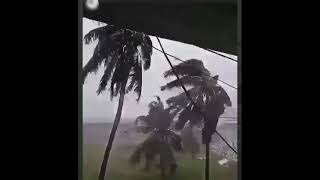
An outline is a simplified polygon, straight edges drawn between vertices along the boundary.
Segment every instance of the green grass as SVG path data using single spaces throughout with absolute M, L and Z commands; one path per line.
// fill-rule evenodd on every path
M 106 180 L 160 180 L 160 172 L 157 168 L 153 168 L 149 173 L 142 171 L 143 165 L 135 167 L 129 166 L 128 161 L 129 157 L 134 149 L 134 145 L 118 145 L 112 149 L 111 155 L 108 166 Z M 192 160 L 190 155 L 186 154 L 176 154 L 178 165 L 177 173 L 175 177 L 170 179 L 179 180 L 204 180 L 204 160 Z M 97 179 L 104 150 L 104 146 L 100 145 L 84 145 L 83 152 L 84 155 L 83 160 L 84 167 L 83 174 L 84 180 L 97 180 Z M 236 164 L 233 165 L 227 168 L 220 166 L 216 161 L 220 158 L 215 155 L 211 153 L 210 160 L 210 180 L 237 180 L 237 168 Z

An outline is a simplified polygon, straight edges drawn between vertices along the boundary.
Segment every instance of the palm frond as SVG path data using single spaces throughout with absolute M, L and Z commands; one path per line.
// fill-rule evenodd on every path
M 183 108 L 187 106 L 190 102 L 190 101 L 185 92 L 181 93 L 175 96 L 168 98 L 166 102 L 170 107 L 183 107 Z M 196 94 L 198 93 L 202 93 L 199 90 L 199 88 L 194 87 L 192 88 L 188 90 L 187 89 L 188 94 L 192 97 Z
M 108 50 L 107 43 L 106 43 L 103 41 L 99 41 L 97 45 L 94 50 L 92 57 L 90 59 L 84 67 L 83 70 L 83 75 L 82 73 L 83 79 L 82 77 L 83 81 L 84 81 L 87 75 L 92 72 L 97 72 L 99 67 L 103 62 L 107 57 L 108 59 Z
M 105 30 L 106 26 L 102 26 L 104 27 L 100 27 L 92 30 L 84 36 L 85 45 L 86 44 L 87 44 L 91 43 L 100 37 L 104 35 Z
M 111 25 L 105 25 L 107 26 L 100 27 L 90 31 L 91 32 L 89 32 L 84 36 L 85 44 L 87 44 L 91 43 L 97 39 L 105 38 L 106 37 L 111 35 L 117 31 L 118 30 L 115 26 Z
M 170 82 L 163 86 L 161 86 L 161 90 L 163 91 L 163 90 L 175 88 L 180 88 L 181 86 L 181 82 L 183 85 L 190 86 L 199 86 L 203 85 L 204 81 L 202 77 L 198 76 L 184 76 L 180 78 L 180 80 L 177 79 Z
M 190 104 L 179 113 L 178 120 L 176 121 L 175 128 L 178 130 L 180 130 L 184 128 L 185 125 L 189 120 L 190 124 L 197 124 L 201 122 L 202 120 L 202 115 L 198 106 L 194 106 Z
M 119 84 L 121 84 L 119 73 L 121 73 L 121 68 L 117 67 L 116 66 L 115 72 L 114 72 L 111 80 L 110 91 L 110 97 L 112 101 L 112 98 L 118 94 L 117 90 L 118 90 L 120 89 L 114 87 L 116 86 L 116 87 L 118 86 L 119 88 Z M 97 92 L 99 94 L 104 90 L 103 87 L 99 86 L 99 90 L 98 88 Z
M 190 59 L 176 65 L 172 67 L 174 68 L 166 71 L 165 70 L 164 77 L 166 78 L 170 76 L 174 76 L 175 75 L 174 72 L 178 74 L 180 76 L 202 76 L 207 75 L 205 76 L 210 76 L 210 73 L 208 69 L 204 66 L 202 61 L 200 60 L 194 59 Z
M 151 62 L 151 57 L 153 48 L 152 47 L 152 42 L 149 36 L 143 34 L 143 40 L 141 46 L 141 53 L 142 59 L 144 63 L 144 70 L 146 70 L 150 68 Z
M 109 81 L 111 77 L 113 71 L 118 60 L 118 58 L 114 56 L 111 57 L 109 62 L 106 62 L 106 64 L 107 64 L 103 75 L 100 81 L 99 86 L 98 94 L 99 94 L 106 89 L 107 84 Z
M 226 104 L 228 106 L 232 106 L 232 103 L 230 98 L 226 91 L 220 86 L 217 86 L 214 88 L 217 93 L 217 98 L 215 99 L 219 102 L 216 103 Z
M 158 101 L 153 101 L 148 104 L 149 109 L 148 116 L 150 119 L 151 125 L 153 128 L 160 129 L 165 129 L 169 128 L 169 127 L 172 122 L 173 118 L 167 109 L 166 111 L 160 98 L 158 98 Z
M 123 57 L 119 57 L 117 65 L 115 68 L 111 81 L 110 88 L 110 96 L 111 98 L 118 95 L 121 85 L 126 85 L 129 75 L 129 70 L 130 66 L 125 61 L 126 59 L 122 56 Z M 99 94 L 102 92 L 103 88 L 104 87 L 99 86 L 99 88 L 97 92 Z M 116 84 L 116 88 L 115 86 Z
M 134 79 L 135 74 L 130 75 L 131 79 L 129 80 L 129 84 L 126 89 L 126 93 L 129 93 L 133 88 L 135 84 L 135 77 Z
M 134 86 L 134 92 L 136 92 L 138 96 L 138 98 L 136 99 L 138 102 L 141 96 L 142 86 L 142 69 L 141 64 L 137 62 L 132 69 L 133 69 L 132 72 L 131 77 L 132 77 L 130 82 L 128 86 L 126 91 L 128 92 L 132 90 Z

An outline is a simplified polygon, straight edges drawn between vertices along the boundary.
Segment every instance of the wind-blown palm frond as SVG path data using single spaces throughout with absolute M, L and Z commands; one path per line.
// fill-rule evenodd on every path
M 91 43 L 97 39 L 100 39 L 105 38 L 109 35 L 116 33 L 119 29 L 112 25 L 108 25 L 106 26 L 100 27 L 90 31 L 84 36 L 85 44 L 87 44 Z
M 127 88 L 127 93 L 133 89 L 134 87 L 134 92 L 136 92 L 138 96 L 137 101 L 140 99 L 142 88 L 142 70 L 141 63 L 137 62 L 136 63 L 132 69 L 132 74 L 129 75 L 132 77 L 130 82 Z
M 97 72 L 100 65 L 102 64 L 106 57 L 105 58 L 105 53 L 107 53 L 107 43 L 104 43 L 105 40 L 98 42 L 98 43 L 94 50 L 93 55 L 85 66 L 84 65 L 83 72 L 83 80 L 85 79 L 88 73 L 95 72 L 95 73 Z
M 158 99 L 158 102 L 154 101 L 150 102 L 148 106 L 149 106 L 149 110 L 148 117 L 151 119 L 152 127 L 158 129 L 168 129 L 173 120 L 173 118 L 170 114 L 169 111 L 165 110 L 163 105 L 160 99 Z
M 110 80 L 111 80 L 110 89 L 110 99 L 119 93 L 119 88 L 127 83 L 129 76 L 131 77 L 129 84 L 126 90 L 127 93 L 132 90 L 138 94 L 137 102 L 140 99 L 142 87 L 142 61 L 144 69 L 145 70 L 149 69 L 151 61 L 152 49 L 152 43 L 149 36 L 147 35 L 126 29 L 121 29 L 111 25 L 107 25 L 95 29 L 86 34 L 84 38 L 86 45 L 98 39 L 98 43 L 94 51 L 93 55 L 83 69 L 83 81 L 87 75 L 92 72 L 96 72 L 103 62 L 105 65 L 104 73 L 101 79 L 97 93 L 100 94 L 105 90 Z
M 125 79 L 124 77 L 125 75 L 129 76 L 125 73 L 125 69 L 121 68 L 122 65 L 123 67 L 122 62 L 121 64 L 117 64 L 117 66 L 114 71 L 111 81 L 110 90 L 110 97 L 112 100 L 112 97 L 117 96 L 118 93 L 120 89 L 121 85 L 122 84 L 123 84 Z M 97 91 L 98 95 L 99 94 L 106 88 L 100 85 L 99 84 L 99 89 Z
M 200 110 L 198 108 L 191 105 L 189 105 L 180 112 L 178 116 L 178 120 L 176 121 L 175 126 L 176 130 L 180 130 L 184 128 L 185 124 L 188 122 L 192 125 L 194 125 L 200 123 L 202 119 L 202 116 Z
M 164 130 L 169 128 L 173 120 L 174 115 L 173 117 L 170 113 L 170 110 L 168 109 L 164 109 L 164 107 L 160 98 L 158 96 L 158 101 L 153 101 L 148 104 L 149 110 L 148 115 L 144 116 L 140 116 L 136 118 L 136 122 L 135 123 L 137 126 L 138 122 L 143 122 L 144 124 L 148 129 L 148 131 L 143 131 L 146 133 L 147 133 L 155 129 L 160 130 Z
M 171 97 L 166 100 L 166 102 L 169 106 L 170 107 L 186 107 L 190 102 L 190 101 L 187 97 L 186 93 L 184 92 L 182 93 L 181 93 L 175 96 Z M 197 93 L 198 89 L 194 87 L 188 90 L 188 94 L 192 97 Z
M 108 58 L 108 57 L 112 52 L 115 56 L 116 54 L 116 48 L 121 48 L 116 46 L 121 44 L 115 41 L 110 37 L 115 33 L 120 31 L 119 30 L 113 26 L 109 25 L 109 26 L 100 27 L 93 30 L 86 34 L 84 38 L 86 44 L 88 44 L 92 42 L 97 39 L 99 39 L 97 46 L 95 47 L 93 55 L 85 66 L 83 72 L 83 80 L 86 78 L 87 74 L 93 72 L 97 72 L 98 69 L 104 60 L 106 61 L 105 64 L 107 64 Z
M 165 71 L 164 76 L 166 78 L 169 76 L 173 76 L 176 75 L 172 72 L 174 71 L 180 76 L 204 76 L 202 75 L 210 76 L 210 74 L 209 70 L 205 68 L 202 61 L 200 60 L 194 59 L 190 59 L 178 64 L 178 65 L 173 66 L 173 69 L 172 69 Z
M 162 91 L 166 89 L 179 88 L 181 87 L 181 83 L 182 83 L 187 86 L 203 86 L 203 84 L 207 82 L 204 81 L 205 79 L 199 76 L 184 76 L 180 78 L 180 80 L 177 79 L 172 81 L 161 87 L 161 89 Z
M 157 128 L 158 129 L 166 129 L 170 128 L 171 123 L 172 125 L 173 120 L 169 113 L 170 112 L 164 111 L 163 110 L 163 114 L 162 112 L 160 116 L 159 116 L 157 121 L 154 122 L 156 122 L 155 125 Z
M 149 36 L 145 36 L 144 34 L 143 39 L 143 43 L 141 45 L 141 51 L 142 59 L 144 63 L 144 68 L 145 70 L 150 68 L 151 62 L 152 48 L 153 50 L 152 46 L 152 42 Z
M 194 101 L 200 100 L 206 103 L 212 100 L 215 93 L 214 90 L 214 85 L 212 81 L 212 76 L 211 78 L 210 73 L 204 66 L 202 61 L 195 59 L 191 59 L 174 66 L 175 72 L 182 76 L 179 80 L 174 80 L 161 87 L 161 91 L 168 89 L 177 88 L 181 88 L 181 83 L 186 86 L 193 86 L 192 90 L 188 90 L 188 94 L 191 96 Z M 169 98 L 167 102 L 170 106 L 180 104 L 186 105 L 186 101 L 190 101 L 185 99 L 186 97 L 185 93 L 181 93 L 180 96 Z M 171 69 L 165 72 L 165 77 L 172 76 L 174 71 Z M 171 103 L 176 102 L 175 104 Z
M 100 93 L 105 90 L 106 87 L 108 82 L 110 79 L 114 68 L 118 60 L 118 58 L 112 57 L 111 57 L 109 61 L 106 66 L 106 68 L 102 77 L 100 81 L 98 93 Z

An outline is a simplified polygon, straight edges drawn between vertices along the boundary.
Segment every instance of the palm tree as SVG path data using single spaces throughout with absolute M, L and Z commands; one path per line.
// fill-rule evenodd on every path
M 93 30 L 86 34 L 84 38 L 86 45 L 98 39 L 98 43 L 95 48 L 93 55 L 83 69 L 83 82 L 88 73 L 95 72 L 104 64 L 104 73 L 102 77 L 97 91 L 98 95 L 105 91 L 110 80 L 110 96 L 111 100 L 119 94 L 119 102 L 117 111 L 114 122 L 105 151 L 99 175 L 99 180 L 103 180 L 105 175 L 107 165 L 110 153 L 117 128 L 120 121 L 124 98 L 125 94 L 132 90 L 137 93 L 138 96 L 137 101 L 139 101 L 141 95 L 142 81 L 142 65 L 145 71 L 150 68 L 152 49 L 152 43 L 150 39 L 147 35 L 126 29 L 120 29 L 111 25 L 107 25 Z
M 152 162 L 158 154 L 160 157 L 160 163 L 159 167 L 161 171 L 162 178 L 165 178 L 166 174 L 166 169 L 169 167 L 171 174 L 175 174 L 176 169 L 177 165 L 172 149 L 176 151 L 181 151 L 182 149 L 181 140 L 180 136 L 175 133 L 169 129 L 170 125 L 172 122 L 175 115 L 175 111 L 172 112 L 171 109 L 164 109 L 163 104 L 158 96 L 158 101 L 152 101 L 149 105 L 149 112 L 147 116 L 139 116 L 136 120 L 136 125 L 138 121 L 142 121 L 144 124 L 142 132 L 145 133 L 151 133 L 146 140 L 141 143 L 135 150 L 131 156 L 129 161 L 131 165 L 135 165 L 139 163 L 144 155 L 145 159 L 145 170 L 149 171 Z
M 164 78 L 174 75 L 174 71 L 180 78 L 181 82 L 178 80 L 174 80 L 161 87 L 161 90 L 176 88 L 181 86 L 180 82 L 186 86 L 192 86 L 192 89 L 187 90 L 192 100 L 195 104 L 190 103 L 185 92 L 178 95 L 167 100 L 169 107 L 174 107 L 180 109 L 178 120 L 176 124 L 176 129 L 182 129 L 185 125 L 188 122 L 192 124 L 200 121 L 204 122 L 204 127 L 202 131 L 202 141 L 205 146 L 206 157 L 205 168 L 205 173 L 206 180 L 209 180 L 209 147 L 211 140 L 211 135 L 215 132 L 219 117 L 225 110 L 224 104 L 231 106 L 231 102 L 229 97 L 223 88 L 217 84 L 217 76 L 212 77 L 201 61 L 196 59 L 190 59 L 179 64 L 164 73 Z

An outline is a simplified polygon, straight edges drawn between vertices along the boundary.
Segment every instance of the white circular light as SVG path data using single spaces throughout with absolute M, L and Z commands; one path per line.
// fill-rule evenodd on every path
M 99 5 L 99 1 L 97 0 L 86 0 L 86 7 L 90 10 L 96 10 L 97 9 Z

